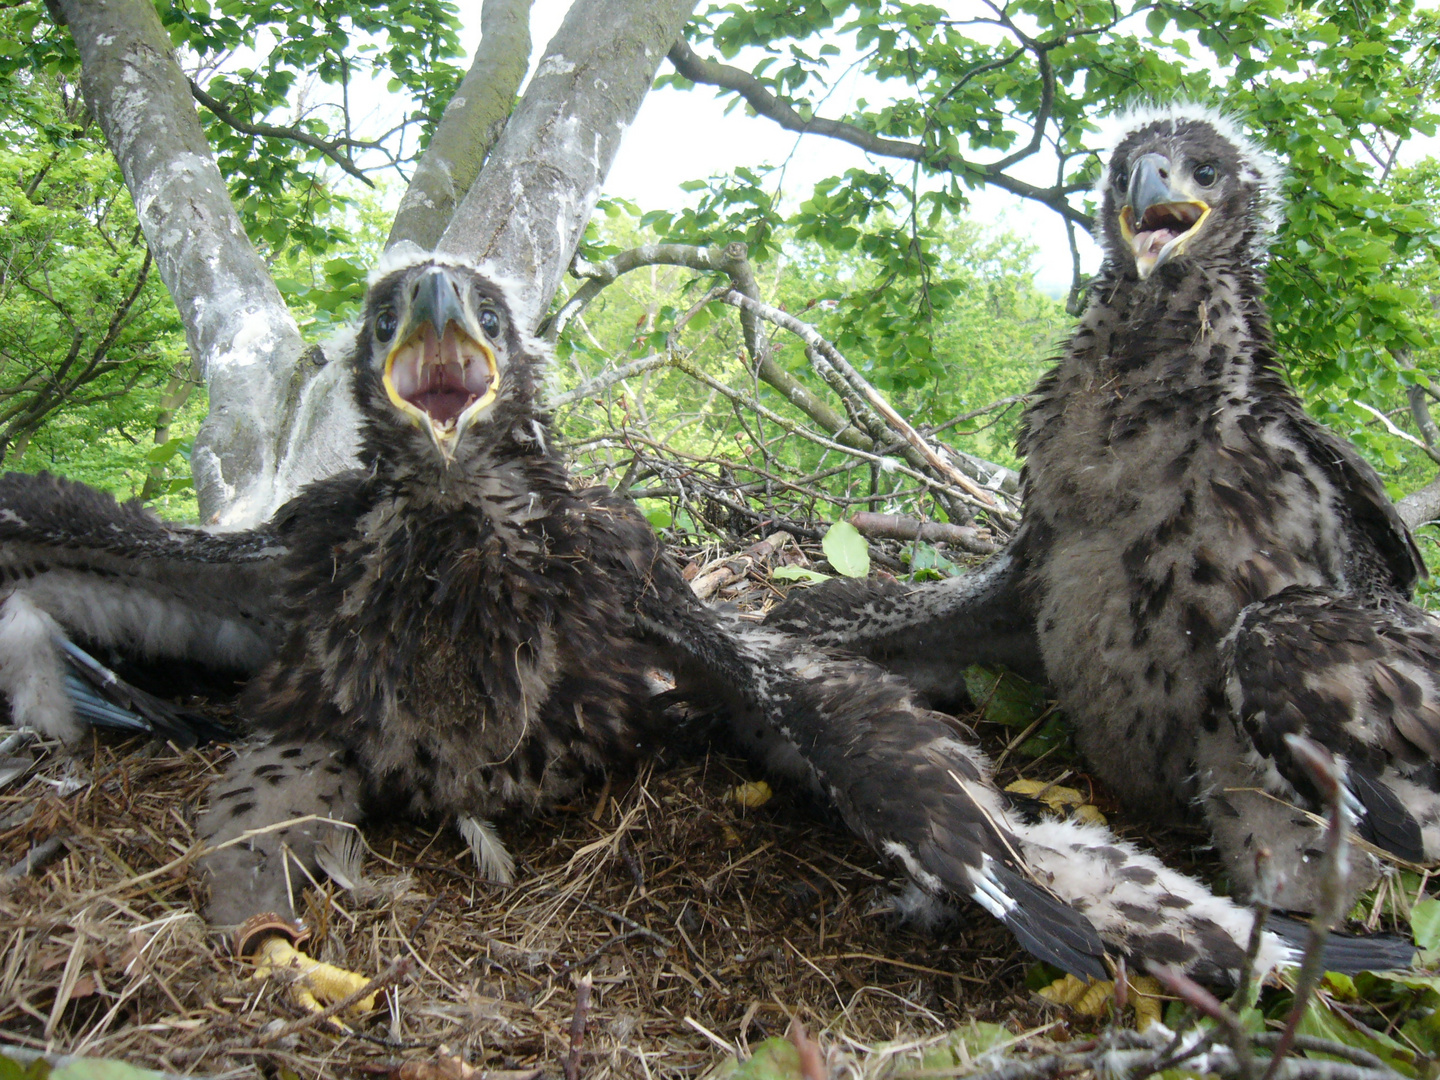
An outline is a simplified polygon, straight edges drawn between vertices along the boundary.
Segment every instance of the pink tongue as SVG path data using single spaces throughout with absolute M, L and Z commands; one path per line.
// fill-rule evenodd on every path
M 468 405 L 474 398 L 466 391 L 446 387 L 434 390 L 422 392 L 413 399 L 412 403 L 427 413 L 434 422 L 444 425 L 455 419 Z
M 1157 257 L 1165 245 L 1179 234 L 1169 229 L 1160 229 L 1152 232 L 1143 232 L 1136 235 L 1133 244 L 1137 257 Z
M 426 326 L 422 339 L 413 353 L 392 369 L 391 379 L 396 391 L 402 398 L 426 412 L 433 421 L 443 425 L 455 419 L 466 407 L 489 389 L 490 377 L 488 369 L 482 358 L 475 357 L 467 368 L 455 335 L 449 334 L 441 341 L 432 327 Z

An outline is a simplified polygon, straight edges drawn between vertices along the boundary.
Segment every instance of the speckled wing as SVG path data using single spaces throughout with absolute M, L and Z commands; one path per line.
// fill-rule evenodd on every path
M 1261 756 L 1273 765 L 1266 785 L 1274 794 L 1316 809 L 1318 800 L 1304 769 L 1292 759 L 1284 736 L 1301 733 L 1325 746 L 1347 764 L 1349 790 L 1363 812 L 1357 827 L 1361 836 L 1404 859 L 1418 862 L 1440 858 L 1440 650 L 1440 629 L 1423 611 L 1398 601 L 1375 606 L 1315 589 L 1292 587 L 1244 609 L 1222 650 L 1226 691 L 1236 717 Z
M 872 580 L 835 579 L 812 588 L 796 589 L 768 615 L 765 625 L 806 638 L 819 646 L 860 653 L 901 677 L 931 701 L 946 702 L 964 698 L 963 668 L 971 664 L 1001 664 L 1036 682 L 1044 679 L 1032 607 L 1022 589 L 1026 544 L 1014 543 L 975 571 L 936 582 L 910 585 Z
M 1349 534 L 1358 548 L 1350 570 L 1352 591 L 1361 592 L 1378 588 L 1410 596 L 1416 583 L 1427 575 L 1425 563 L 1412 536 L 1386 492 L 1381 478 L 1353 446 L 1302 413 L 1297 402 L 1293 404 L 1292 430 L 1297 438 L 1308 446 L 1313 459 L 1327 472 L 1341 494 Z
M 215 532 L 166 524 L 136 503 L 120 504 L 106 493 L 47 474 L 10 474 L 0 477 L 0 688 L 9 696 L 15 721 L 71 741 L 85 729 L 67 694 L 59 638 L 73 638 L 138 659 L 183 659 L 219 669 L 254 670 L 272 654 L 281 635 L 276 616 L 278 559 L 284 550 L 283 532 L 298 508 L 286 508 L 269 525 L 243 532 Z

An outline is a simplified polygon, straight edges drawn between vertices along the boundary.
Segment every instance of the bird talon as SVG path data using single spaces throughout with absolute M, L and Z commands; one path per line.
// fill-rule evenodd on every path
M 1007 792 L 1035 799 L 1060 816 L 1070 816 L 1081 822 L 1102 825 L 1107 823 L 1105 816 L 1097 807 L 1087 801 L 1084 795 L 1077 789 L 1040 781 L 1020 779 L 1006 786 Z
M 1083 980 L 1068 974 L 1039 991 L 1039 996 L 1053 1003 L 1067 1006 L 1080 1015 L 1099 1018 L 1105 1016 L 1116 998 L 1116 983 L 1112 980 Z M 1162 986 L 1151 976 L 1132 976 L 1128 978 L 1127 996 L 1134 1009 L 1136 1030 L 1143 1031 L 1161 1019 Z
M 291 998 L 296 1004 L 310 1012 L 320 1012 L 362 990 L 371 980 L 367 976 L 320 961 L 300 951 L 299 946 L 309 939 L 310 933 L 303 923 L 287 921 L 271 912 L 248 919 L 236 934 L 235 945 L 237 955 L 254 963 L 251 981 L 265 981 L 273 975 L 289 977 Z M 373 992 L 349 1004 L 344 1011 L 352 1017 L 359 1017 L 373 1010 L 377 994 Z M 350 1030 L 343 1022 L 333 1017 L 329 1020 L 344 1032 Z

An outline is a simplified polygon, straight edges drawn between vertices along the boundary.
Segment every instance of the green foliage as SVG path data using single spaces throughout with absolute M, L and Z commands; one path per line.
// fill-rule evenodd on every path
M 381 4 L 341 4 L 312 0 L 281 3 L 234 0 L 157 0 L 157 9 L 176 46 L 202 70 L 214 72 L 205 79 L 204 91 L 244 128 L 262 124 L 294 129 L 337 146 L 342 156 L 352 160 L 374 147 L 369 165 L 386 160 L 405 162 L 424 146 L 461 79 L 458 8 L 448 0 L 410 0 Z M 289 138 L 253 134 L 202 108 L 205 130 L 253 241 L 264 251 L 282 253 L 296 246 L 320 257 L 349 239 L 339 220 L 349 200 L 333 182 L 334 168 L 321 150 Z M 351 84 L 386 77 L 390 93 L 410 100 L 404 128 L 376 141 L 356 134 L 360 117 L 350 115 Z M 238 54 L 254 61 L 218 69 L 222 61 Z
M 158 397 L 178 372 L 184 382 L 190 368 L 177 311 L 148 260 L 131 199 L 96 127 L 68 82 L 61 76 L 15 72 L 0 92 L 0 210 L 5 226 L 0 238 L 0 426 L 0 453 L 7 468 L 47 467 L 73 476 L 88 472 L 101 486 L 122 495 L 137 495 L 153 463 L 175 496 L 171 510 L 193 513 L 193 499 L 173 483 L 188 472 L 187 462 L 144 462 L 160 417 Z M 0 30 L 26 22 L 24 11 L 0 13 Z M 202 413 L 187 413 L 185 435 L 192 435 Z
M 114 1060 L 94 1058 L 82 1058 L 71 1061 L 59 1068 L 52 1069 L 41 1057 L 24 1064 L 10 1056 L 0 1052 L 0 1080 L 157 1080 L 159 1073 Z
M 714 1080 L 806 1080 L 800 1054 L 795 1044 L 784 1038 L 770 1037 L 754 1047 L 751 1056 L 742 1062 L 737 1058 L 732 1058 L 720 1064 L 713 1073 Z
M 868 543 L 853 525 L 846 521 L 838 521 L 831 525 L 822 540 L 822 548 L 833 569 L 843 576 L 862 579 L 868 575 L 870 567 Z
M 1047 696 L 1044 690 L 1008 671 L 991 669 L 978 665 L 970 665 L 963 673 L 967 694 L 980 710 L 982 719 L 1009 727 L 1024 728 L 1037 720 L 1047 707 Z
M 686 30 L 701 53 L 720 57 L 751 75 L 787 110 L 844 122 L 855 140 L 873 140 L 867 163 L 821 181 L 805 196 L 785 198 L 782 169 L 766 172 L 750 164 L 694 185 L 695 204 L 679 213 L 646 215 L 665 237 L 703 244 L 744 239 L 759 260 L 772 258 L 792 235 L 818 264 L 858 258 L 866 266 L 858 288 L 841 272 L 822 323 L 844 353 L 859 353 L 872 380 L 924 416 L 920 388 L 934 387 L 937 408 L 956 408 L 943 389 L 970 368 L 944 333 L 949 308 L 974 296 L 943 240 L 975 186 L 992 182 L 1033 200 L 1034 213 L 1060 212 L 1078 224 L 1095 209 L 1087 194 L 1098 172 L 1101 119 L 1137 102 L 1194 99 L 1223 106 L 1288 163 L 1285 216 L 1276 244 L 1269 299 L 1282 358 L 1319 417 L 1358 443 L 1402 494 L 1434 475 L 1433 463 L 1352 401 L 1362 400 L 1414 435 L 1403 401 L 1407 385 L 1436 375 L 1432 306 L 1439 235 L 1434 163 L 1402 167 L 1405 143 L 1436 131 L 1437 15 L 1408 3 L 1202 0 L 1198 3 L 1019 0 L 991 16 L 959 20 L 936 4 L 872 0 L 711 4 Z M 996 438 L 980 456 L 1005 461 L 1005 438 Z M 1035 181 L 1041 159 L 1053 162 L 1055 182 Z M 834 106 L 851 92 L 855 103 L 847 114 Z
M 1440 950 L 1440 900 L 1429 898 L 1421 901 L 1414 906 L 1410 920 L 1416 946 L 1423 950 Z

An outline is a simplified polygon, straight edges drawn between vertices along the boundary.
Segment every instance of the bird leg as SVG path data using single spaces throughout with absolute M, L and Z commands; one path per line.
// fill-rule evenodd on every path
M 1325 892 L 1324 871 L 1325 826 L 1322 821 L 1267 791 L 1259 758 L 1230 724 L 1222 724 L 1217 732 L 1197 741 L 1197 770 L 1200 781 L 1200 801 L 1216 847 L 1226 865 L 1231 884 L 1238 895 L 1259 898 L 1276 909 L 1305 912 L 1315 910 Z M 1342 857 L 1346 862 L 1346 911 L 1356 898 L 1376 881 L 1380 868 L 1377 860 L 1351 843 Z M 1268 852 L 1268 858 L 1256 859 L 1261 851 Z
M 326 742 L 291 743 L 281 742 L 245 749 L 214 788 L 209 805 L 196 824 L 208 850 L 199 861 L 212 892 L 205 912 L 212 925 L 236 924 L 259 911 L 293 912 L 292 892 L 317 868 L 317 849 L 339 829 L 361 820 L 361 777 L 342 749 Z
M 23 590 L 14 590 L 0 602 L 0 689 L 10 701 L 13 722 L 69 744 L 77 742 L 87 729 L 78 718 L 65 686 L 64 663 L 54 641 L 62 631 L 55 619 L 36 605 Z

